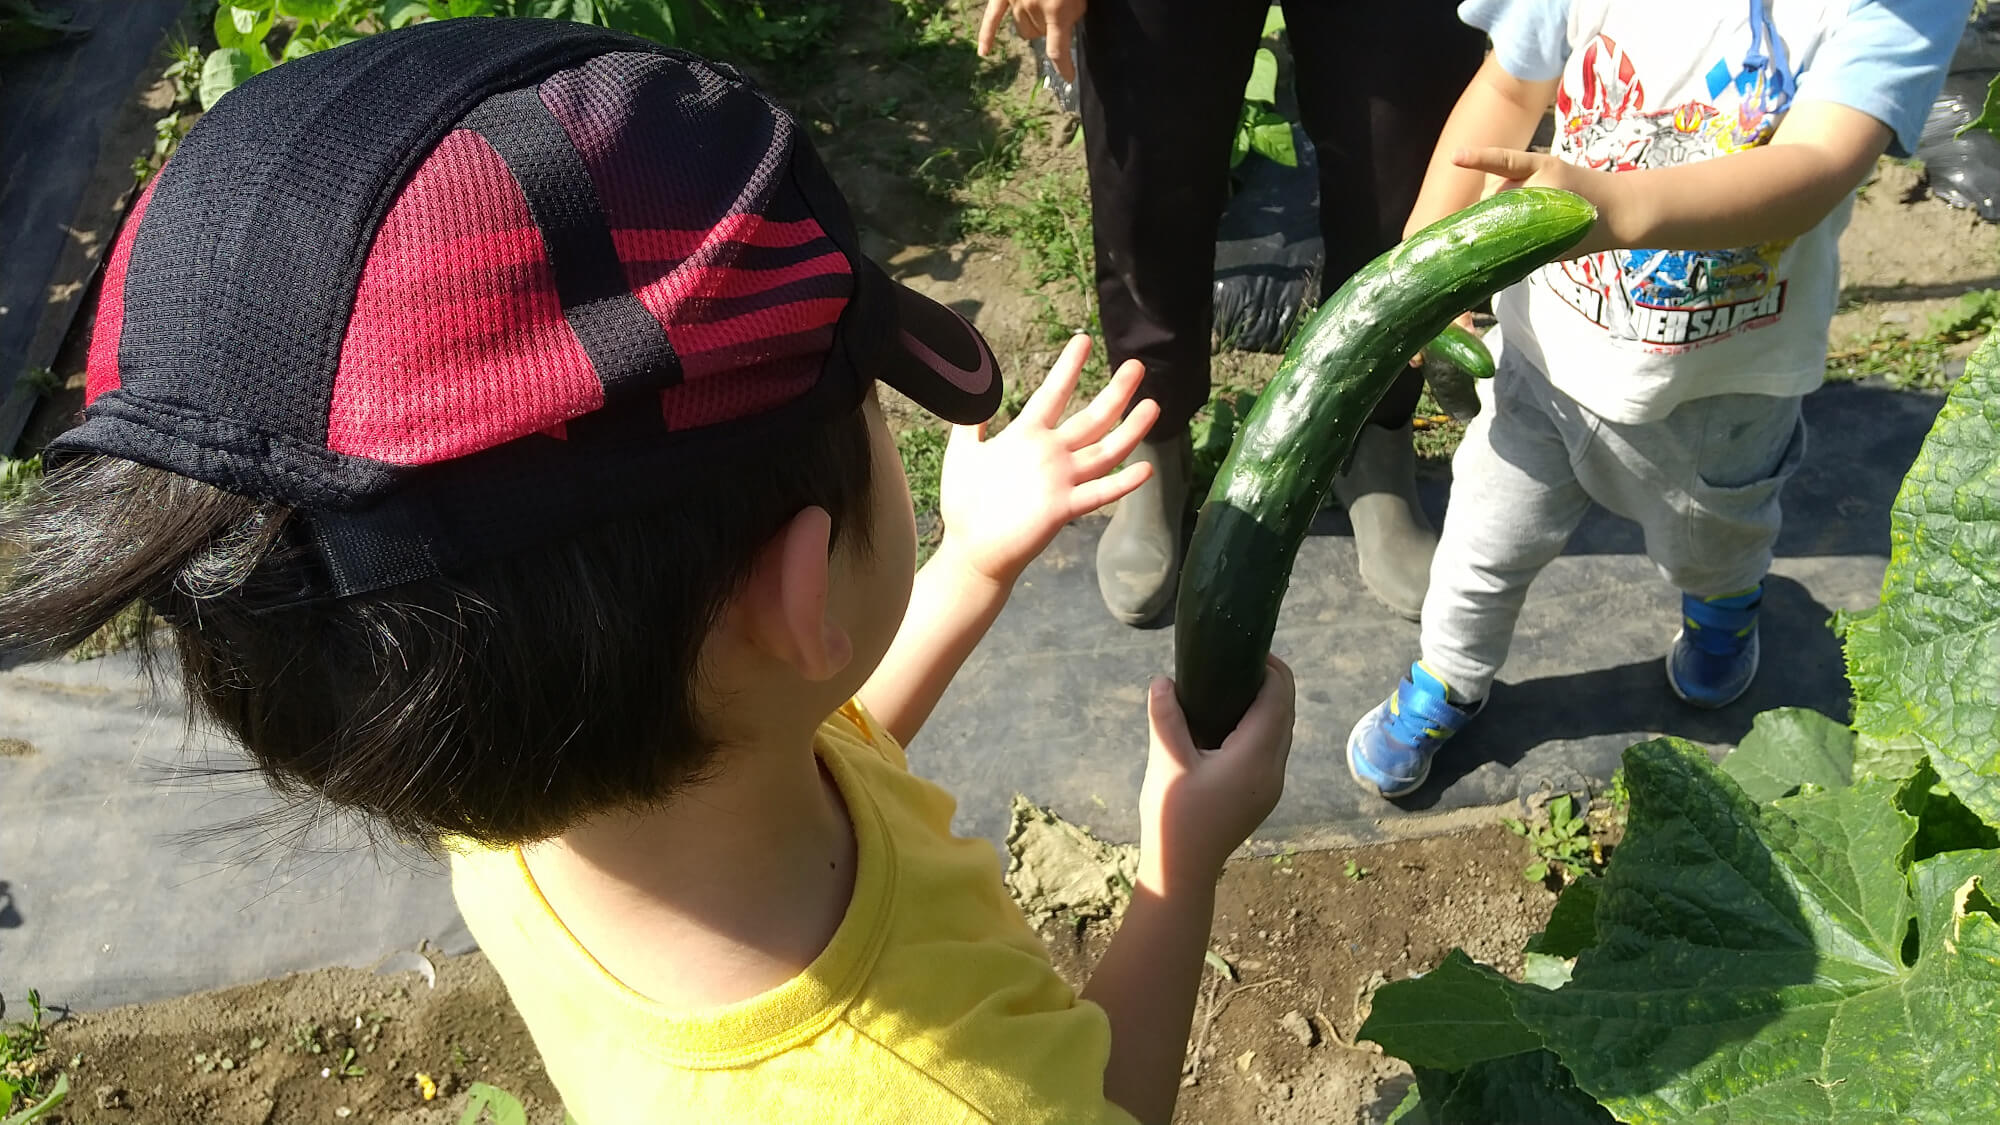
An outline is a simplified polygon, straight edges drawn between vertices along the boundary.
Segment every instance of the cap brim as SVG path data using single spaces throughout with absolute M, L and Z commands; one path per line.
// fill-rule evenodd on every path
M 955 311 L 891 279 L 875 262 L 863 257 L 861 283 L 876 288 L 895 321 L 890 338 L 873 350 L 871 375 L 882 380 L 940 418 L 957 424 L 972 424 L 988 420 L 999 407 L 1003 383 L 994 354 L 979 332 Z

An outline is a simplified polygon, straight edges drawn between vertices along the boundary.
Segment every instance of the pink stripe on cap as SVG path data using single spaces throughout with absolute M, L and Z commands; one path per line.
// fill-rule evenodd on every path
M 941 356 L 921 340 L 905 329 L 900 332 L 905 349 L 957 388 L 969 394 L 977 395 L 989 389 L 995 377 L 994 362 L 989 350 L 982 346 L 976 346 L 980 359 L 980 366 L 973 370 L 964 369 Z M 975 340 L 978 338 L 974 329 L 956 311 L 946 308 Z

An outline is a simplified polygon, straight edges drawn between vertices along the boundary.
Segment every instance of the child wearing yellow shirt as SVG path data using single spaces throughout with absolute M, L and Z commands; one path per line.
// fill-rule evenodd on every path
M 860 252 L 852 219 L 798 123 L 725 66 L 580 24 L 470 19 L 420 24 L 289 63 L 248 81 L 211 109 L 137 203 L 107 265 L 81 424 L 57 441 L 43 494 L 13 518 L 0 597 L 0 649 L 40 653 L 68 646 L 137 598 L 168 621 L 189 699 L 245 746 L 276 785 L 358 811 L 405 838 L 445 842 L 461 907 L 526 1020 L 569 1111 L 580 1122 L 1165 1122 L 1171 1117 L 1221 862 L 1276 803 L 1290 741 L 1292 682 L 1275 661 L 1260 700 L 1220 751 L 1194 750 L 1166 680 L 1152 685 L 1139 882 L 1118 934 L 1080 998 L 1065 985 L 1004 889 L 991 845 L 951 835 L 952 798 L 908 772 L 902 750 L 1055 530 L 1138 486 L 1144 467 L 1114 472 L 1158 414 L 1150 402 L 1125 411 L 1142 374 L 1133 364 L 1065 421 L 1088 342 L 1075 340 L 1003 434 L 982 433 L 1002 390 L 990 349 L 960 317 L 893 282 Z M 958 427 L 945 461 L 943 545 L 919 574 L 908 485 L 873 387 L 879 378 Z

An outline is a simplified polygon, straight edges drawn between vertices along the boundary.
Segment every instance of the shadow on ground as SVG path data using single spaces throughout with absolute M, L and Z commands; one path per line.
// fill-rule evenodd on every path
M 1827 625 L 1834 613 L 1875 603 L 1888 551 L 1888 511 L 1942 399 L 1863 383 L 1830 386 L 1806 401 L 1810 449 L 1786 496 L 1787 521 L 1766 599 L 1763 672 L 1745 699 L 1717 712 L 1695 710 L 1674 699 L 1665 683 L 1662 660 L 1678 624 L 1678 598 L 1643 555 L 1636 526 L 1597 510 L 1529 593 L 1510 657 L 1487 713 L 1442 755 L 1426 788 L 1395 805 L 1365 793 L 1346 773 L 1343 743 L 1355 720 L 1387 695 L 1417 652 L 1418 629 L 1377 605 L 1360 584 L 1346 518 L 1335 510 L 1323 514 L 1300 551 L 1273 645 L 1298 675 L 1299 709 L 1286 795 L 1263 831 L 1270 839 L 1377 838 L 1397 833 L 1404 818 L 1516 802 L 1542 791 L 1599 789 L 1632 743 L 1667 733 L 1719 748 L 1739 740 L 1758 711 L 1781 706 L 1807 707 L 1844 720 L 1849 706 L 1840 647 Z M 1144 684 L 1173 667 L 1172 629 L 1131 630 L 1111 622 L 1098 600 L 1092 560 L 1101 519 L 1072 525 L 1028 572 L 1018 593 L 911 749 L 912 764 L 960 796 L 958 831 L 999 838 L 1015 791 L 1122 841 L 1137 837 L 1136 797 L 1145 755 Z M 1426 506 L 1443 518 L 1448 482 L 1425 483 Z

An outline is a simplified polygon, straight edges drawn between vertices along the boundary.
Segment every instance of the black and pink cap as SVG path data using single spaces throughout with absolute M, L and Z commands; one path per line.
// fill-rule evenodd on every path
M 108 262 L 90 357 L 85 419 L 54 448 L 124 457 L 295 508 L 310 568 L 297 599 L 350 595 L 432 576 L 695 489 L 729 487 L 703 470 L 717 451 L 756 448 L 782 458 L 790 436 L 856 406 L 877 377 L 950 422 L 984 421 L 998 406 L 1002 385 L 989 346 L 958 314 L 896 283 L 861 253 L 850 213 L 798 123 L 726 66 L 629 36 L 563 21 L 452 19 L 382 34 L 268 70 L 219 101 L 139 198 Z

